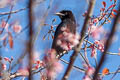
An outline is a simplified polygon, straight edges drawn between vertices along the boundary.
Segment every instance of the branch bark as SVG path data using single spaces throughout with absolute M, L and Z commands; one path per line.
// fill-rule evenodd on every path
M 29 0 L 28 6 L 29 10 L 28 13 L 29 27 L 29 31 L 28 35 L 29 39 L 28 46 L 29 60 L 29 80 L 32 80 L 32 65 L 33 57 L 32 59 L 33 55 L 32 52 L 34 51 L 32 50 L 33 48 L 32 42 L 33 38 L 33 15 L 32 10 L 33 12 L 33 0 Z
M 69 76 L 70 72 L 72 69 L 72 67 L 79 52 L 80 52 L 82 44 L 84 40 L 85 34 L 87 28 L 88 22 L 92 14 L 95 2 L 95 0 L 91 0 L 89 6 L 87 15 L 85 19 L 85 20 L 81 33 L 81 37 L 80 42 L 75 49 L 71 57 L 70 58 L 70 62 L 63 77 L 62 80 L 67 80 Z

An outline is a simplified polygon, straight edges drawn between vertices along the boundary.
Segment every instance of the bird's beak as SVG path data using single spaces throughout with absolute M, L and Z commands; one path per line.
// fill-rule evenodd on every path
M 63 15 L 65 14 L 58 12 L 56 13 L 54 14 L 56 15 L 61 16 L 65 16 Z

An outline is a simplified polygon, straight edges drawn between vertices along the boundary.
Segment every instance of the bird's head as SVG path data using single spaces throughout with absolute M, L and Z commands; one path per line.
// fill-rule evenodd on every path
M 71 19 L 73 18 L 74 19 L 73 13 L 69 10 L 63 10 L 54 14 L 58 15 L 61 19 L 61 20 L 68 19 L 68 18 Z

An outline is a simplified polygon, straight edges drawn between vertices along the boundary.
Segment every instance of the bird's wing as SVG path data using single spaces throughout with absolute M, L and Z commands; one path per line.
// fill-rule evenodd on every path
M 56 43 L 58 35 L 60 35 L 62 33 L 61 28 L 61 27 L 65 25 L 61 22 L 57 27 L 54 34 L 54 38 L 52 44 L 52 49 L 55 49 L 57 44 Z
M 64 32 L 60 29 L 63 27 L 67 27 L 67 28 L 71 33 L 75 34 L 76 30 L 76 26 L 75 22 L 68 19 L 69 20 L 65 20 L 61 22 L 58 26 L 55 31 L 54 37 L 52 45 L 52 49 L 55 49 L 57 53 L 58 54 L 63 53 L 65 50 L 58 45 L 57 44 L 57 39 L 59 35 L 63 33 Z

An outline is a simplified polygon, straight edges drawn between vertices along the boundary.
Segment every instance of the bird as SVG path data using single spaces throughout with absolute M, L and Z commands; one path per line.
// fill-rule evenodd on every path
M 64 33 L 65 32 L 60 29 L 63 28 L 63 27 L 68 29 L 70 33 L 75 34 L 76 32 L 76 21 L 74 16 L 72 12 L 73 11 L 67 10 L 63 10 L 54 14 L 60 17 L 58 18 L 62 19 L 61 20 L 60 24 L 58 25 L 56 29 L 54 34 L 54 38 L 52 43 L 52 47 L 50 47 L 56 51 L 56 54 L 57 58 L 61 58 L 66 52 L 67 51 L 59 46 L 61 45 L 57 45 L 57 41 L 59 36 L 60 35 Z

